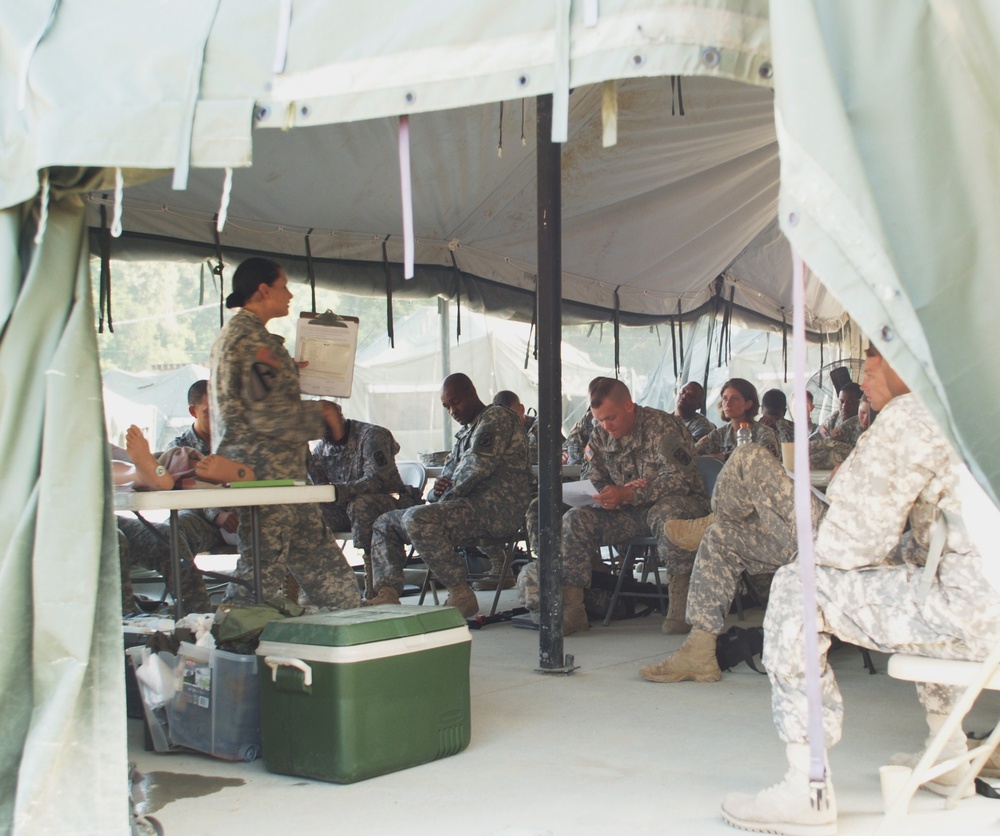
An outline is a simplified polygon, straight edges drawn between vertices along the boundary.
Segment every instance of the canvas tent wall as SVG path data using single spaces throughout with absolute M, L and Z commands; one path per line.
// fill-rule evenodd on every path
M 429 113 L 552 94 L 555 141 L 569 134 L 570 91 L 616 79 L 707 76 L 774 88 L 780 177 L 778 215 L 781 232 L 931 409 L 994 502 L 1000 485 L 1000 458 L 991 421 L 1000 375 L 993 272 L 1000 250 L 999 92 L 992 82 L 1000 44 L 1000 7 L 991 2 L 820 0 L 604 0 L 600 2 L 511 0 L 500 15 L 493 4 L 413 3 L 388 15 L 381 3 L 344 9 L 318 0 L 281 4 L 266 0 L 142 4 L 113 0 L 102 4 L 5 4 L 0 15 L 0 204 L 3 234 L 0 448 L 8 477 L 0 488 L 5 647 L 0 656 L 0 690 L 7 732 L 0 746 L 0 828 L 34 832 L 124 832 L 124 753 L 118 685 L 121 664 L 114 619 L 116 569 L 103 454 L 94 441 L 101 433 L 99 385 L 88 288 L 82 193 L 113 191 L 118 167 L 130 185 L 169 169 L 180 188 L 193 170 L 247 167 L 253 158 L 255 126 L 294 127 Z

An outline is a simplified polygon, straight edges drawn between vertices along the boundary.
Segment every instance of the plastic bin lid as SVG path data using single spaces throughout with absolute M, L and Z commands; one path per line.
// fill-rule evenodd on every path
M 261 641 L 280 642 L 292 644 L 343 647 L 423 634 L 466 626 L 466 622 L 459 611 L 452 607 L 380 605 L 277 620 L 267 624 L 261 636 Z

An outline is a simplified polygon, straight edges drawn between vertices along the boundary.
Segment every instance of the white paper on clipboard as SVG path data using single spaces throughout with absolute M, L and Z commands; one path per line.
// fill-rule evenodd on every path
M 308 365 L 300 369 L 299 378 L 302 393 L 330 397 L 350 397 L 352 390 L 357 343 L 359 320 L 353 317 L 339 317 L 328 312 L 322 315 L 301 313 L 296 332 L 295 355 L 296 362 L 308 361 Z

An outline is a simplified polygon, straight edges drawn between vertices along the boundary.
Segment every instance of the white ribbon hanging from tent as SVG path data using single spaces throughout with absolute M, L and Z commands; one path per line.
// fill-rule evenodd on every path
M 817 795 L 825 784 L 825 739 L 822 716 L 816 607 L 815 571 L 808 442 L 800 432 L 797 436 L 794 448 L 794 493 L 798 556 L 804 610 L 803 625 L 803 645 L 809 718 L 808 733 L 810 748 L 809 776 L 814 795 L 814 803 L 818 804 L 821 800 Z M 806 266 L 797 252 L 793 251 L 792 300 L 793 304 L 793 420 L 800 427 L 808 426 L 806 399 L 805 287 Z
M 404 279 L 412 279 L 414 275 L 414 245 L 412 187 L 410 159 L 409 124 L 409 119 L 408 115 L 402 115 L 399 120 L 398 141 L 402 202 L 402 213 L 404 248 Z

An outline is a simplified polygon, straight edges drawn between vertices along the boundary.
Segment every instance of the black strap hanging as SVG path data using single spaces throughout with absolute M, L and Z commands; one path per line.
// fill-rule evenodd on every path
M 718 362 L 720 368 L 723 364 L 723 358 L 728 365 L 731 356 L 728 350 L 729 342 L 729 330 L 732 312 L 733 297 L 735 289 L 733 285 L 730 290 L 730 295 L 723 310 L 723 320 L 720 334 Z
M 535 330 L 536 326 L 537 310 L 537 301 L 532 312 L 532 317 L 529 329 L 528 339 L 526 345 L 526 351 L 523 369 L 527 370 L 530 356 L 532 352 L 533 334 L 534 336 L 534 355 L 537 360 L 537 335 Z
M 677 346 L 675 327 L 675 321 L 673 315 L 670 318 L 670 327 L 672 351 L 674 380 L 676 381 L 678 376 L 678 369 Z
M 203 261 L 200 266 L 199 275 L 199 306 L 204 305 L 205 289 L 205 264 Z
M 824 346 L 825 334 L 821 336 L 819 343 L 820 351 L 820 367 L 818 384 L 822 389 L 823 383 L 824 354 Z
M 461 277 L 461 273 L 457 265 L 457 263 L 453 249 L 450 253 L 455 278 L 456 292 L 456 330 L 457 342 L 460 342 L 461 332 L 461 290 L 462 284 Z
M 677 115 L 684 116 L 683 96 L 682 95 L 681 76 L 671 76 L 671 89 L 672 93 L 671 106 L 671 115 Z M 674 93 L 677 98 L 675 107 Z
M 620 369 L 620 302 L 619 291 L 620 285 L 614 290 L 614 311 L 613 315 L 614 337 L 614 366 L 616 379 L 619 377 Z
M 311 313 L 317 313 L 316 300 L 316 284 L 314 267 L 309 236 L 312 234 L 313 230 L 311 227 L 305 236 L 305 243 L 307 266 L 307 275 L 311 291 Z
M 731 339 L 734 303 L 735 285 L 731 286 L 727 309 L 727 318 L 725 331 L 726 345 L 726 355 L 727 365 L 731 364 L 732 360 Z
M 114 333 L 111 308 L 111 281 L 110 258 L 111 237 L 107 222 L 107 215 L 106 208 L 103 204 L 100 208 L 101 225 L 100 250 L 101 265 L 100 270 L 99 295 L 99 322 L 98 333 L 103 333 L 105 316 L 106 312 L 109 333 Z
M 788 380 L 788 328 L 786 314 L 784 309 L 782 309 L 782 351 L 783 373 L 783 380 L 786 384 Z
M 770 333 L 768 330 L 765 334 L 765 351 L 764 356 L 762 361 L 762 365 L 766 365 L 769 353 L 770 343 Z
M 213 268 L 213 274 L 219 278 L 219 284 L 220 302 L 219 304 L 220 328 L 224 326 L 224 312 L 225 308 L 224 301 L 225 297 L 224 284 L 224 262 L 221 247 L 221 241 L 217 226 L 213 223 L 213 231 L 216 248 L 217 263 Z M 214 216 L 216 221 L 218 216 Z
M 678 299 L 677 308 L 678 330 L 679 352 L 679 360 L 681 369 L 683 370 L 685 357 L 683 337 L 683 324 L 681 304 L 680 298 Z
M 387 323 L 387 334 L 389 339 L 390 347 L 394 349 L 394 329 L 391 275 L 387 253 L 387 242 L 390 236 L 386 235 L 382 243 L 382 254 L 385 282 L 386 301 L 387 309 L 386 315 Z

